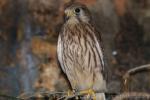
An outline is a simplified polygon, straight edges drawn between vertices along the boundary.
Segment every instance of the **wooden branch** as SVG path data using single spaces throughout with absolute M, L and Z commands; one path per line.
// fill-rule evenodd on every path
M 57 100 L 64 100 L 73 99 L 73 98 L 82 96 L 87 95 L 86 93 L 82 93 L 82 91 L 80 91 L 73 93 L 69 95 L 68 96 L 68 92 L 62 92 L 48 91 L 40 91 L 35 93 L 31 92 L 21 94 L 19 97 L 16 97 L 24 100 L 27 100 L 32 98 L 36 98 L 41 99 L 45 97 L 45 96 L 48 97 L 53 97 L 57 96 L 58 97 Z M 118 94 L 120 93 L 112 93 L 101 91 L 95 91 L 95 93 L 106 93 L 104 94 L 113 96 Z
M 146 64 L 148 65 L 144 65 L 133 68 L 129 70 L 124 74 L 123 78 L 124 84 L 123 82 L 124 90 L 125 91 L 127 92 L 128 90 L 128 81 L 130 78 L 130 76 L 143 71 L 150 71 L 150 64 Z
M 0 97 L 2 97 L 8 100 L 24 100 L 17 97 L 12 96 L 2 93 L 0 93 Z
M 137 73 L 142 71 L 146 71 L 150 70 L 150 64 L 146 64 L 148 65 L 144 65 L 133 68 L 127 71 L 123 77 L 124 79 L 129 77 L 129 76 Z
M 134 98 L 145 100 L 149 100 L 150 98 L 150 94 L 149 93 L 137 92 L 125 92 L 127 93 L 123 93 L 119 95 L 118 95 L 112 99 L 114 100 L 118 100 L 131 99 L 136 99 Z
M 24 97 L 23 98 L 21 97 L 13 98 L 13 100 L 27 100 L 32 98 L 36 98 L 37 94 L 40 94 L 42 96 L 43 94 L 43 97 L 47 95 L 49 97 L 53 97 L 55 95 L 60 95 L 58 99 L 57 97 L 57 100 L 66 100 L 74 98 L 79 96 L 83 96 L 87 94 L 80 94 L 80 92 L 78 92 L 70 96 L 67 95 L 67 92 L 55 92 L 49 91 L 51 92 L 46 91 L 48 92 L 43 92 L 31 93 L 30 96 L 27 92 L 27 94 L 25 92 L 24 96 L 25 94 L 27 95 L 24 99 Z M 130 98 L 130 99 L 134 98 L 132 99 L 137 98 L 141 98 L 145 100 L 149 100 L 150 98 L 150 94 L 149 93 L 137 92 L 126 92 L 119 95 L 116 94 L 119 94 L 117 93 L 108 93 L 106 92 L 107 95 L 114 95 L 112 96 L 116 95 L 118 96 L 114 97 L 113 100 L 121 100 Z M 42 100 L 42 97 L 37 97 L 39 100 L 41 98 Z M 6 97 L 10 98 L 11 96 L 8 97 L 7 95 Z

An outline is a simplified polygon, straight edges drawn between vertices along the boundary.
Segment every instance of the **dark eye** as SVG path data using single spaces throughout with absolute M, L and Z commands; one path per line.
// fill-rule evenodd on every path
M 80 13 L 80 9 L 78 8 L 76 8 L 75 11 L 77 14 Z

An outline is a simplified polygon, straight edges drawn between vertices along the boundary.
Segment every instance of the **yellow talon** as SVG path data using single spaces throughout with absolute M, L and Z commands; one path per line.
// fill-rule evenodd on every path
M 96 97 L 95 93 L 93 89 L 90 89 L 86 90 L 80 91 L 80 94 L 85 94 L 92 95 L 93 96 L 93 100 L 96 100 Z
M 73 94 L 74 93 L 70 90 L 68 90 L 67 95 L 68 96 L 72 96 Z

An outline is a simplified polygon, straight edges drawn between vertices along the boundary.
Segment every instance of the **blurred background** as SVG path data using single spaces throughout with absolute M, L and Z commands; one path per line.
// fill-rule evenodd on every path
M 57 91 L 64 91 L 69 89 L 69 85 L 67 81 L 57 63 L 56 52 L 57 39 L 59 31 L 63 23 L 63 14 L 64 4 L 71 0 L 4 0 L 0 0 L 0 94 L 6 94 L 16 96 L 26 92 L 35 92 L 40 90 Z M 101 32 L 105 53 L 106 62 L 108 77 L 108 91 L 115 92 L 124 92 L 122 78 L 125 73 L 130 69 L 141 65 L 150 64 L 150 0 L 74 0 L 82 3 L 87 5 L 91 12 L 97 29 Z M 150 92 L 150 71 L 139 73 L 133 76 L 129 82 L 129 91 Z

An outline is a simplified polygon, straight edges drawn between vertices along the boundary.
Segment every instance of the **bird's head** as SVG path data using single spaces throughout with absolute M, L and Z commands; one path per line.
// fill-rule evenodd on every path
M 89 22 L 91 18 L 90 13 L 88 9 L 85 5 L 78 3 L 74 3 L 66 7 L 64 12 L 65 14 L 65 21 L 71 23 L 85 22 L 85 23 Z

